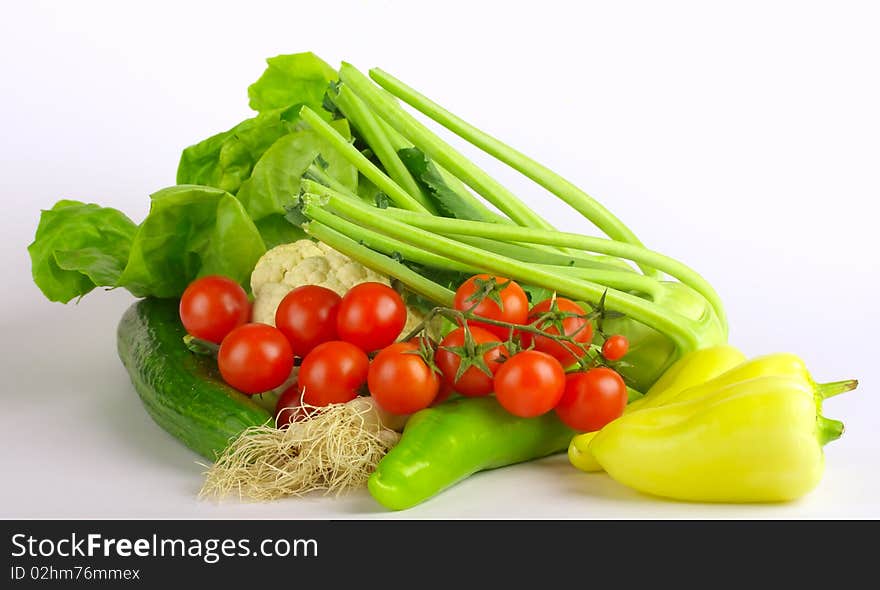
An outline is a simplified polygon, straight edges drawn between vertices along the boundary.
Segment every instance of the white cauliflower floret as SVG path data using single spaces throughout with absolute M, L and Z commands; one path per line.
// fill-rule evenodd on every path
M 353 286 L 365 282 L 377 282 L 390 285 L 389 278 L 366 267 L 325 244 L 305 239 L 277 246 L 266 252 L 258 261 L 251 275 L 251 288 L 254 298 L 252 321 L 275 326 L 275 313 L 282 299 L 294 288 L 304 285 L 319 285 L 332 290 L 342 296 Z M 407 315 L 407 324 L 402 334 L 406 334 L 420 322 L 424 316 L 417 310 L 409 307 Z
M 255 296 L 252 308 L 252 321 L 275 325 L 275 312 L 282 299 L 294 288 L 283 283 L 264 283 L 261 287 L 258 293 L 254 292 Z

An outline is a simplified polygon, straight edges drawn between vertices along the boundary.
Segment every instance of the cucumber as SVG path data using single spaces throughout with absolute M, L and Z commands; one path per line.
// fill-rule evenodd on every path
M 179 319 L 179 301 L 174 299 L 159 299 L 147 298 L 134 303 L 123 315 L 117 328 L 117 341 L 118 353 L 147 411 L 158 425 L 196 452 L 213 461 L 232 439 L 247 427 L 264 424 L 273 419 L 268 411 L 223 382 L 214 358 L 191 353 L 182 340 L 186 333 Z

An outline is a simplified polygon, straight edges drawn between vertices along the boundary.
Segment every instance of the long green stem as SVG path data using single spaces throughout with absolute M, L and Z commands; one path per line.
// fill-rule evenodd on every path
M 448 188 L 457 194 L 472 209 L 480 212 L 482 218 L 494 222 L 511 224 L 513 221 L 488 208 L 481 200 L 475 197 L 461 181 L 435 161 L 434 164 Z M 414 146 L 383 119 L 379 117 L 375 118 L 393 148 L 397 151 Z M 343 85 L 344 90 L 349 88 Z
M 318 222 L 314 221 L 303 225 L 303 229 L 306 233 L 369 268 L 397 279 L 414 292 L 439 305 L 453 306 L 455 293 L 420 275 L 394 259 L 376 252 L 338 232 Z
M 461 119 L 391 75 L 378 68 L 369 70 L 369 76 L 387 91 L 482 150 L 508 165 L 542 186 L 575 209 L 613 239 L 641 246 L 641 243 L 632 231 L 607 209 L 581 189 L 555 172 Z
M 414 146 L 408 141 L 398 132 L 383 119 L 379 117 L 375 117 L 376 120 L 395 151 L 396 151 Z M 341 88 L 347 88 L 349 87 L 343 86 Z
M 301 118 L 308 123 L 315 132 L 330 143 L 337 151 L 380 189 L 386 193 L 399 207 L 413 211 L 428 213 L 427 209 L 417 200 L 390 178 L 359 151 L 343 136 L 308 107 L 304 106 L 300 112 Z
M 515 195 L 406 112 L 352 65 L 343 61 L 339 72 L 341 81 L 348 86 L 389 124 L 416 146 L 478 193 L 521 226 L 553 229 L 549 223 L 533 211 Z
M 482 272 L 480 268 L 441 256 L 417 246 L 391 238 L 376 231 L 355 224 L 323 208 L 306 204 L 304 213 L 311 219 L 350 238 L 355 241 L 389 256 L 399 255 L 402 259 L 425 266 L 473 275 Z M 546 264 L 535 264 L 536 267 L 558 276 L 568 276 L 600 283 L 619 290 L 636 291 L 644 293 L 650 297 L 656 297 L 659 286 L 655 280 L 637 273 L 573 267 L 563 267 Z
M 621 291 L 634 291 L 643 293 L 653 300 L 659 296 L 661 287 L 655 279 L 638 273 L 624 272 L 612 270 L 599 270 L 587 268 L 571 267 L 565 268 L 541 264 L 534 264 L 538 267 L 559 276 L 569 276 L 608 286 Z
M 398 221 L 379 211 L 347 198 L 334 195 L 332 190 L 326 189 L 323 195 L 304 195 L 303 213 L 308 216 L 310 207 L 327 206 L 353 220 L 381 231 L 391 237 L 418 245 L 433 252 L 461 262 L 479 261 L 480 266 L 487 271 L 496 273 L 524 283 L 542 287 L 573 299 L 597 303 L 604 295 L 607 307 L 625 314 L 667 335 L 683 351 L 695 350 L 699 343 L 691 321 L 683 316 L 662 309 L 649 302 L 630 294 L 592 282 L 558 275 L 525 263 L 482 250 Z
M 667 273 L 697 291 L 711 304 L 722 323 L 726 327 L 726 316 L 719 296 L 709 283 L 693 270 L 676 260 L 642 247 L 613 240 L 563 232 L 521 228 L 513 226 L 426 216 L 396 209 L 388 209 L 387 214 L 412 226 L 443 234 L 455 234 L 484 237 L 514 242 L 543 244 L 602 253 L 623 258 L 658 269 Z
M 620 264 L 609 262 L 610 257 L 604 257 L 576 252 L 572 253 L 562 253 L 558 251 L 538 250 L 532 245 L 525 245 L 475 236 L 455 235 L 454 239 L 482 249 L 497 253 L 520 261 L 564 267 L 591 268 L 603 270 L 613 270 L 633 273 L 637 272 L 621 259 L 613 259 Z
M 310 180 L 322 184 L 338 192 L 352 196 L 361 200 L 361 197 L 354 193 L 347 187 L 313 163 L 308 168 L 303 176 L 303 181 Z
M 471 274 L 481 272 L 476 267 L 458 262 L 404 242 L 391 238 L 374 230 L 357 225 L 323 208 L 306 205 L 307 209 L 306 215 L 312 220 L 330 228 L 372 249 L 380 252 L 388 256 L 392 256 L 396 253 L 405 260 L 419 264 L 436 268 Z
M 301 187 L 304 192 L 315 192 L 320 193 L 322 189 L 320 185 L 333 190 L 343 196 L 357 200 L 364 201 L 361 197 L 313 165 L 308 170 L 302 181 Z M 559 256 L 564 256 L 555 248 L 551 246 L 546 246 L 538 244 L 528 249 L 535 251 L 534 256 L 544 256 L 550 257 L 557 256 L 553 259 L 557 261 Z M 584 255 L 572 254 L 575 259 L 583 259 Z M 564 257 L 564 262 L 560 262 L 559 265 L 567 265 L 569 258 Z M 510 245 L 509 248 L 514 248 L 527 249 L 526 247 L 520 246 Z M 610 265 L 604 265 L 609 269 L 614 268 Z M 506 223 L 511 224 L 510 220 L 505 220 Z M 498 251 L 503 254 L 503 249 Z
M 384 167 L 387 174 L 407 193 L 421 203 L 424 208 L 436 214 L 436 211 L 424 196 L 421 189 L 402 161 L 379 121 L 366 106 L 360 98 L 346 86 L 340 86 L 336 95 L 332 99 L 343 114 L 362 136 Z

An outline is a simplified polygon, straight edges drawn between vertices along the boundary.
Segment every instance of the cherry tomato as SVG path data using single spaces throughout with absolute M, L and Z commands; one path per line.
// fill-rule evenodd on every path
M 302 391 L 298 384 L 297 382 L 283 392 L 276 403 L 275 412 L 275 419 L 277 428 L 282 428 L 300 419 L 304 414 L 301 407 L 301 399 Z
M 199 278 L 188 285 L 181 297 L 179 308 L 180 318 L 187 332 L 192 336 L 219 344 L 232 330 L 248 321 L 251 313 L 251 305 L 243 288 L 238 283 L 226 277 L 213 275 Z
M 340 339 L 353 344 L 368 352 L 384 348 L 395 341 L 405 326 L 407 314 L 405 305 L 400 295 L 389 286 L 374 282 L 365 282 L 352 287 L 342 299 L 337 315 L 337 332 Z
M 597 367 L 584 372 L 567 374 L 565 391 L 555 410 L 560 419 L 571 428 L 584 432 L 597 431 L 613 420 L 622 415 L 626 406 L 628 396 L 625 383 L 617 371 L 604 367 Z
M 371 361 L 367 382 L 371 394 L 380 407 L 393 414 L 400 415 L 411 414 L 429 406 L 438 394 L 440 386 L 440 378 L 417 352 L 420 347 L 410 342 L 402 342 L 386 347 Z
M 494 380 L 496 397 L 501 405 L 511 414 L 526 418 L 542 415 L 555 407 L 563 394 L 565 386 L 565 372 L 560 362 L 548 354 L 535 350 L 528 350 L 516 354 L 506 361 L 497 372 Z
M 290 375 L 293 367 L 293 353 L 287 340 L 279 330 L 269 325 L 258 323 L 251 323 L 240 326 L 229 333 L 223 340 L 219 348 L 217 360 L 220 372 L 225 382 L 244 393 L 251 394 L 266 392 L 282 385 Z
M 495 334 L 481 328 L 468 326 L 475 345 L 497 343 L 497 346 L 488 349 L 482 355 L 483 360 L 491 373 L 489 376 L 479 368 L 473 365 L 466 369 L 459 379 L 455 379 L 461 364 L 463 351 L 452 351 L 444 349 L 444 347 L 456 348 L 465 346 L 465 332 L 463 328 L 457 328 L 444 337 L 436 351 L 434 359 L 437 366 L 441 371 L 444 383 L 450 385 L 456 392 L 468 397 L 476 397 L 490 394 L 493 390 L 493 376 L 501 365 L 500 359 L 504 354 L 505 350 L 501 342 Z
M 503 277 L 493 277 L 484 273 L 472 277 L 460 285 L 455 294 L 454 301 L 454 308 L 463 311 L 469 311 L 478 316 L 498 321 L 503 321 L 515 324 L 525 324 L 528 314 L 528 299 L 524 291 L 518 284 Z M 501 340 L 505 340 L 509 337 L 510 329 L 502 326 L 495 326 L 472 320 L 468 320 L 469 325 L 482 328 L 498 336 Z M 494 288 L 494 296 L 500 298 L 501 306 L 484 292 Z M 498 289 L 506 283 L 505 287 Z
M 298 382 L 303 392 L 303 403 L 314 406 L 321 407 L 334 403 L 345 403 L 357 397 L 360 389 L 366 381 L 369 368 L 369 360 L 365 352 L 351 343 L 340 341 L 329 341 L 316 346 L 303 360 L 298 373 Z
M 533 344 L 535 349 L 549 354 L 558 360 L 565 367 L 573 365 L 584 352 L 574 344 L 557 342 L 545 336 L 522 332 L 522 344 L 527 347 Z M 586 343 L 591 342 L 593 332 L 592 325 L 586 317 L 566 317 L 561 319 L 563 335 L 573 337 L 577 342 Z M 560 312 L 577 314 L 583 316 L 587 315 L 585 310 L 578 304 L 568 299 L 556 297 L 556 307 Z M 532 323 L 552 309 L 552 299 L 547 299 L 538 303 L 530 310 L 527 323 Z M 551 319 L 535 326 L 548 334 L 555 335 L 560 335 L 558 327 Z
M 602 350 L 602 354 L 604 358 L 610 361 L 616 361 L 621 359 L 627 353 L 629 345 L 628 339 L 622 335 L 612 335 L 603 343 Z
M 288 338 L 295 356 L 303 357 L 316 346 L 322 343 L 338 339 L 336 327 L 337 315 L 341 300 L 339 295 L 330 289 L 315 285 L 306 285 L 294 289 L 283 298 L 276 311 L 275 318 L 276 327 Z

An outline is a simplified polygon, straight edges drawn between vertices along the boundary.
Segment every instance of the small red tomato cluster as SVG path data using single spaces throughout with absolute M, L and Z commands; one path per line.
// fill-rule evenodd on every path
M 290 343 L 283 333 L 271 326 L 258 323 L 249 323 L 252 309 L 247 295 L 240 285 L 230 278 L 219 276 L 206 276 L 191 282 L 182 295 L 179 308 L 181 321 L 189 334 L 197 338 L 220 345 L 217 354 L 218 366 L 224 381 L 244 393 L 251 394 L 267 391 L 284 383 L 292 371 L 294 359 Z
M 290 380 L 296 359 L 300 359 L 296 382 L 282 393 L 276 411 L 278 424 L 287 424 L 297 416 L 301 405 L 320 407 L 350 401 L 359 395 L 368 383 L 375 383 L 375 399 L 390 412 L 405 414 L 425 407 L 433 400 L 439 387 L 439 378 L 428 368 L 420 378 L 427 382 L 429 390 L 415 391 L 420 377 L 419 358 L 402 354 L 407 344 L 394 344 L 406 324 L 406 307 L 400 295 L 388 285 L 371 282 L 355 285 L 342 296 L 324 286 L 308 285 L 292 289 L 277 306 L 274 326 L 249 322 L 251 306 L 242 287 L 227 277 L 211 276 L 198 279 L 189 285 L 180 300 L 180 319 L 190 335 L 219 345 L 217 360 L 220 373 L 227 384 L 248 395 L 265 393 L 281 387 Z M 368 354 L 381 351 L 371 362 Z M 397 357 L 399 367 L 391 363 Z
M 246 293 L 236 282 L 224 277 L 205 277 L 192 282 L 181 298 L 180 317 L 190 335 L 219 345 L 217 360 L 221 375 L 229 385 L 248 395 L 276 390 L 289 381 L 297 358 L 300 362 L 295 384 L 285 389 L 277 403 L 276 420 L 280 427 L 298 419 L 303 405 L 320 407 L 349 401 L 367 391 L 381 408 L 393 414 L 408 415 L 444 400 L 454 392 L 467 398 L 494 394 L 502 407 L 518 417 L 535 417 L 554 410 L 562 421 L 577 431 L 595 431 L 622 414 L 627 400 L 627 389 L 619 373 L 598 363 L 600 355 L 590 356 L 595 348 L 606 361 L 617 361 L 627 353 L 628 342 L 622 335 L 609 336 L 599 348 L 589 314 L 578 303 L 556 296 L 531 306 L 523 289 L 512 280 L 480 274 L 465 281 L 455 293 L 454 310 L 444 309 L 460 323 L 437 344 L 423 335 L 398 343 L 408 315 L 402 297 L 388 285 L 370 282 L 357 285 L 341 296 L 329 289 L 312 284 L 290 291 L 277 307 L 274 326 L 249 322 L 251 308 Z
M 594 332 L 589 313 L 576 302 L 560 297 L 554 297 L 538 302 L 530 308 L 526 294 L 513 280 L 484 274 L 472 277 L 460 286 L 455 295 L 455 309 L 467 313 L 467 330 L 460 328 L 448 334 L 439 347 L 436 362 L 452 389 L 459 393 L 472 396 L 494 394 L 500 404 L 512 414 L 522 417 L 536 417 L 553 409 L 563 422 L 577 431 L 595 431 L 621 415 L 627 403 L 628 393 L 623 378 L 613 368 L 598 365 L 599 358 L 612 362 L 620 360 L 627 353 L 628 341 L 623 335 L 613 335 L 603 341 L 600 354 L 590 358 L 594 340 L 602 337 Z M 482 354 L 482 363 L 474 358 L 475 353 Z M 468 364 L 464 373 L 460 369 L 462 363 Z M 466 338 L 470 341 L 469 346 L 463 344 Z

